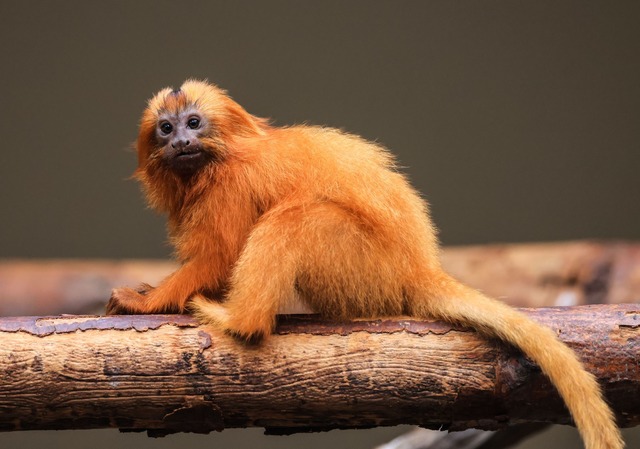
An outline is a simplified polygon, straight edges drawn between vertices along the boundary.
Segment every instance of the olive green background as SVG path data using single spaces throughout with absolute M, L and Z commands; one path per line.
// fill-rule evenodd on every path
M 163 218 L 147 210 L 136 183 L 127 179 L 136 165 L 131 147 L 145 102 L 156 90 L 194 76 L 217 82 L 253 114 L 272 118 L 276 124 L 313 123 L 339 127 L 384 144 L 393 151 L 416 187 L 428 198 L 444 244 L 474 244 L 599 238 L 640 239 L 640 126 L 640 3 L 636 1 L 387 1 L 192 2 L 188 1 L 36 2 L 2 0 L 0 10 L 0 258 L 90 257 L 95 258 L 140 258 L 169 256 Z M 246 447 L 312 447 L 371 447 L 383 432 L 334 432 L 317 436 L 259 437 L 257 431 L 235 431 L 207 437 L 171 437 L 160 442 L 110 431 L 78 432 L 0 434 L 0 445 L 37 444 L 28 438 L 48 438 L 50 443 L 73 448 L 85 434 L 98 439 L 92 445 L 159 447 L 188 444 Z M 562 448 L 580 448 L 572 429 L 552 438 Z

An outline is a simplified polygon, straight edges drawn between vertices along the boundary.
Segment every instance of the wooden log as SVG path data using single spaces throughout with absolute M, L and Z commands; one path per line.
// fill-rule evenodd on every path
M 558 243 L 494 245 L 444 248 L 442 258 L 446 269 L 464 282 L 506 302 L 521 307 L 541 307 L 545 306 L 635 302 L 640 301 L 640 244 L 627 242 L 609 243 L 583 241 Z M 0 316 L 101 313 L 112 288 L 125 285 L 136 286 L 143 282 L 155 285 L 176 268 L 174 262 L 147 260 L 44 260 L 36 261 L 0 260 Z
M 178 315 L 106 317 L 82 316 L 0 318 L 0 430 L 115 428 L 149 431 L 152 436 L 181 431 L 202 432 L 237 427 L 264 427 L 271 433 L 412 424 L 429 428 L 457 430 L 466 428 L 497 429 L 513 424 L 532 422 L 571 423 L 570 417 L 552 386 L 538 368 L 511 347 L 479 337 L 476 332 L 442 323 L 402 319 L 332 323 L 319 321 L 314 316 L 282 317 L 274 335 L 258 346 L 249 346 L 200 326 L 191 317 Z M 587 369 L 597 375 L 622 427 L 640 425 L 640 305 L 623 304 L 522 310 L 534 319 L 552 328 L 583 360 Z

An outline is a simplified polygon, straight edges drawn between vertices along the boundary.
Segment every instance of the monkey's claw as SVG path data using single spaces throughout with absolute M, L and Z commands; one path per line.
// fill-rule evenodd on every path
M 137 289 L 135 289 L 138 293 L 142 295 L 146 295 L 150 292 L 156 288 L 146 283 L 142 283 Z

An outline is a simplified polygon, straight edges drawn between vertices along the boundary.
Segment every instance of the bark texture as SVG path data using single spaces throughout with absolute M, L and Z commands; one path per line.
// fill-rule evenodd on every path
M 234 427 L 265 427 L 269 433 L 280 433 L 404 424 L 455 430 L 469 428 L 498 429 L 510 424 L 533 422 L 571 423 L 560 397 L 539 370 L 516 350 L 495 341 L 487 341 L 474 332 L 446 324 L 402 319 L 332 323 L 319 321 L 313 316 L 282 317 L 275 334 L 261 345 L 249 346 L 200 326 L 189 316 L 153 315 L 108 317 L 80 316 L 1 318 L 0 328 L 0 430 L 41 429 L 73 429 L 115 427 L 133 430 L 149 430 L 151 436 L 183 431 L 204 432 Z M 640 424 L 640 305 L 621 304 L 523 310 L 534 319 L 550 327 L 579 354 L 588 369 L 598 377 L 622 427 Z

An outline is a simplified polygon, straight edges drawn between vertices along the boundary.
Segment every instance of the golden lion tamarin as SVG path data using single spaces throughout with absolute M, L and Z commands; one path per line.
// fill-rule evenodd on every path
M 274 127 L 247 112 L 215 85 L 189 80 L 176 90 L 164 89 L 151 99 L 142 117 L 137 143 L 138 167 L 134 176 L 141 182 L 152 207 L 168 214 L 170 236 L 182 266 L 155 288 L 144 285 L 139 289 L 116 288 L 107 307 L 107 313 L 145 313 L 194 311 L 201 321 L 246 339 L 266 336 L 272 331 L 278 309 L 297 296 L 321 316 L 341 320 L 401 315 L 439 319 L 472 327 L 518 347 L 541 367 L 565 400 L 588 449 L 622 449 L 623 442 L 594 377 L 586 372 L 572 351 L 559 341 L 551 330 L 537 324 L 519 312 L 456 281 L 441 269 L 437 238 L 424 201 L 395 168 L 393 157 L 381 146 L 335 129 L 310 126 Z

